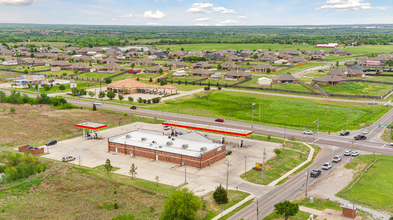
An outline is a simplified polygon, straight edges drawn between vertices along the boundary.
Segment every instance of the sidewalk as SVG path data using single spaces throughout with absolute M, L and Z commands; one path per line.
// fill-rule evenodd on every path
M 250 195 L 243 200 L 231 207 L 226 210 L 223 211 L 223 213 L 221 213 L 215 217 L 211 219 L 213 220 L 217 220 L 221 218 L 223 216 L 224 216 L 232 211 L 243 204 L 249 200 L 254 198 L 254 196 L 252 195 Z

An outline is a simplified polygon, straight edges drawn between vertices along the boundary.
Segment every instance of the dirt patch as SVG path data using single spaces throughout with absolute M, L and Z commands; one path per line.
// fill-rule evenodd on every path
M 267 171 L 272 169 L 270 165 L 265 165 L 264 167 L 265 171 L 266 169 Z
M 359 125 L 360 127 L 364 127 L 368 125 L 365 123 L 360 123 Z

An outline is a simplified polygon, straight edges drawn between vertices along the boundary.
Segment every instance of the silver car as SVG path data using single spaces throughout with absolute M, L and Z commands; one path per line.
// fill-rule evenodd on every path
M 368 134 L 369 132 L 369 130 L 365 129 L 363 132 L 363 134 Z
M 303 134 L 309 135 L 313 135 L 313 132 L 310 130 L 306 130 L 308 131 L 304 131 Z
M 344 156 L 350 156 L 351 155 L 351 151 L 347 150 L 344 152 Z

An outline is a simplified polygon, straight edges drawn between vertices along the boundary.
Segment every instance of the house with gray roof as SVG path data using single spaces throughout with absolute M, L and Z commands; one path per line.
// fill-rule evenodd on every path
M 288 73 L 284 73 L 286 74 L 277 75 L 272 78 L 272 83 L 278 84 L 289 83 L 298 83 L 298 79 L 294 77 L 290 74 Z
M 246 79 L 250 79 L 252 78 L 252 74 L 251 73 L 247 73 L 243 71 L 239 70 L 232 70 L 224 74 L 224 78 L 231 79 L 237 79 L 237 80 L 242 78 Z
M 345 84 L 346 82 L 347 81 L 343 78 L 336 75 L 328 75 L 318 78 L 313 78 L 312 81 L 313 82 L 316 84 L 321 85 L 336 85 Z

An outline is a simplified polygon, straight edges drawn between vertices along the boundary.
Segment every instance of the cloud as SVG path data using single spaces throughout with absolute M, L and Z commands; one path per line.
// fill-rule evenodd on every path
M 238 22 L 240 21 L 230 19 L 223 21 L 216 24 L 218 26 L 231 25 L 240 23 Z
M 248 19 L 248 17 L 244 16 L 238 16 L 239 19 Z
M 36 3 L 36 0 L 0 0 L 0 5 L 6 5 L 23 6 L 28 6 L 34 3 Z
M 209 24 L 195 24 L 195 26 L 209 26 Z
M 153 26 L 158 26 L 163 24 L 159 23 L 149 23 L 151 22 L 147 23 L 146 25 Z
M 163 12 L 159 10 L 158 10 L 154 13 L 151 11 L 146 11 L 143 16 L 146 18 L 151 19 L 161 19 L 166 17 L 166 14 Z
M 140 17 L 140 15 L 130 14 L 128 15 L 124 15 L 118 17 L 127 18 Z
M 192 8 L 187 9 L 187 12 L 196 14 L 197 13 L 210 13 L 210 11 L 206 11 L 205 9 L 208 8 L 212 8 L 213 6 L 213 4 L 207 3 L 195 3 L 190 7 Z
M 197 19 L 193 20 L 195 21 L 208 21 L 212 19 L 209 18 L 199 18 Z
M 216 12 L 220 12 L 224 14 L 235 14 L 236 12 L 232 9 L 230 9 L 230 10 L 223 7 L 213 7 L 212 10 Z
M 182 2 L 184 0 L 177 0 L 178 2 Z
M 325 10 L 334 9 L 337 11 L 360 10 L 358 9 L 369 10 L 373 10 L 382 11 L 391 8 L 390 6 L 388 7 L 372 7 L 370 3 L 366 2 L 363 1 L 365 0 L 327 0 L 325 5 L 324 5 L 314 10 L 321 10 L 321 9 Z

